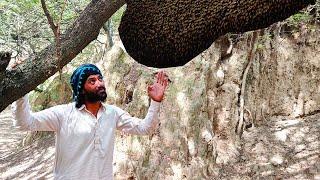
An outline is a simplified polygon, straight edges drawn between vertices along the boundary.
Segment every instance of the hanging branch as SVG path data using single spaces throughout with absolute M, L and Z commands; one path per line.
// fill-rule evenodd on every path
M 61 28 L 61 22 L 63 14 L 64 11 L 67 3 L 66 0 L 64 0 L 64 2 L 62 8 L 57 24 L 55 24 L 53 19 L 49 12 L 45 3 L 45 0 L 41 0 L 41 4 L 44 11 L 45 15 L 47 18 L 49 24 L 54 34 L 56 47 L 56 54 L 58 65 L 58 66 L 60 77 L 61 80 L 62 67 L 61 63 L 62 59 L 61 54 L 61 31 L 60 26 Z
M 240 137 L 243 131 L 244 113 L 244 102 L 246 83 L 247 75 L 251 67 L 256 49 L 256 43 L 258 35 L 258 31 L 254 31 L 251 40 L 251 45 L 250 49 L 248 53 L 248 63 L 242 77 L 241 89 L 240 94 L 240 101 L 239 116 L 239 120 L 237 128 L 237 133 Z

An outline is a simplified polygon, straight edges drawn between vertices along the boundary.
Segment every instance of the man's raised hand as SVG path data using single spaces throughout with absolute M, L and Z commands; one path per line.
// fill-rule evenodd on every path
M 160 102 L 163 100 L 164 94 L 165 91 L 168 84 L 168 77 L 164 71 L 161 71 L 157 73 L 156 77 L 156 81 L 152 85 L 148 86 L 148 93 L 149 97 L 155 101 Z

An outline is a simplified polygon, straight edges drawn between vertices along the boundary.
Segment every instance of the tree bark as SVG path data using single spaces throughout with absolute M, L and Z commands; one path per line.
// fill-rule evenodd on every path
M 10 61 L 11 57 L 11 53 L 7 52 L 0 52 L 0 73 L 3 73 L 5 70 Z
M 51 44 L 34 57 L 30 58 L 12 70 L 6 70 L 0 80 L 0 112 L 6 108 L 10 104 L 17 99 L 34 89 L 59 70 L 57 59 L 55 57 L 55 44 Z M 61 38 L 61 66 L 63 67 L 75 57 L 92 41 L 96 39 L 102 26 L 121 6 L 125 4 L 125 0 L 92 0 L 81 14 L 67 30 Z

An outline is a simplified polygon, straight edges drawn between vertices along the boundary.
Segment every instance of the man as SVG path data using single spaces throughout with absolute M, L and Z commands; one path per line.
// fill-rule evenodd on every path
M 26 96 L 16 101 L 13 105 L 13 112 L 18 125 L 22 130 L 41 131 L 56 131 L 56 150 L 54 174 L 54 179 L 113 179 L 113 172 L 112 167 L 115 133 L 115 129 L 131 134 L 136 134 L 140 135 L 150 133 L 158 123 L 157 116 L 159 109 L 168 81 L 163 71 L 158 73 L 156 82 L 152 85 L 148 87 L 148 94 L 152 101 L 146 116 L 141 122 L 139 119 L 132 117 L 126 112 L 115 106 L 102 103 L 104 102 L 107 96 L 103 79 L 100 71 L 94 64 L 84 64 L 75 70 L 71 77 L 71 83 L 73 91 L 73 98 L 75 102 L 68 104 L 56 106 L 36 113 L 31 113 L 28 101 L 28 97 Z

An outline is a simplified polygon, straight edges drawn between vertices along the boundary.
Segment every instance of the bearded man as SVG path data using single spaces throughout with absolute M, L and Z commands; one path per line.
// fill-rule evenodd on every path
M 148 94 L 151 99 L 151 103 L 146 116 L 143 120 L 132 117 L 125 111 L 113 105 L 105 104 L 107 95 L 103 78 L 99 69 L 94 64 L 84 64 L 77 68 L 73 73 L 71 77 L 71 84 L 73 91 L 73 103 L 55 106 L 39 112 L 31 113 L 27 95 L 13 103 L 12 107 L 17 126 L 23 130 L 34 131 L 52 131 L 56 132 L 54 179 L 83 179 L 87 180 L 108 179 L 113 179 L 113 171 L 112 167 L 115 135 L 115 130 L 119 130 L 126 133 L 140 135 L 149 134 L 155 128 L 158 123 L 158 114 L 160 106 L 168 81 L 164 72 L 160 71 L 157 75 L 156 82 L 152 85 L 148 87 Z

